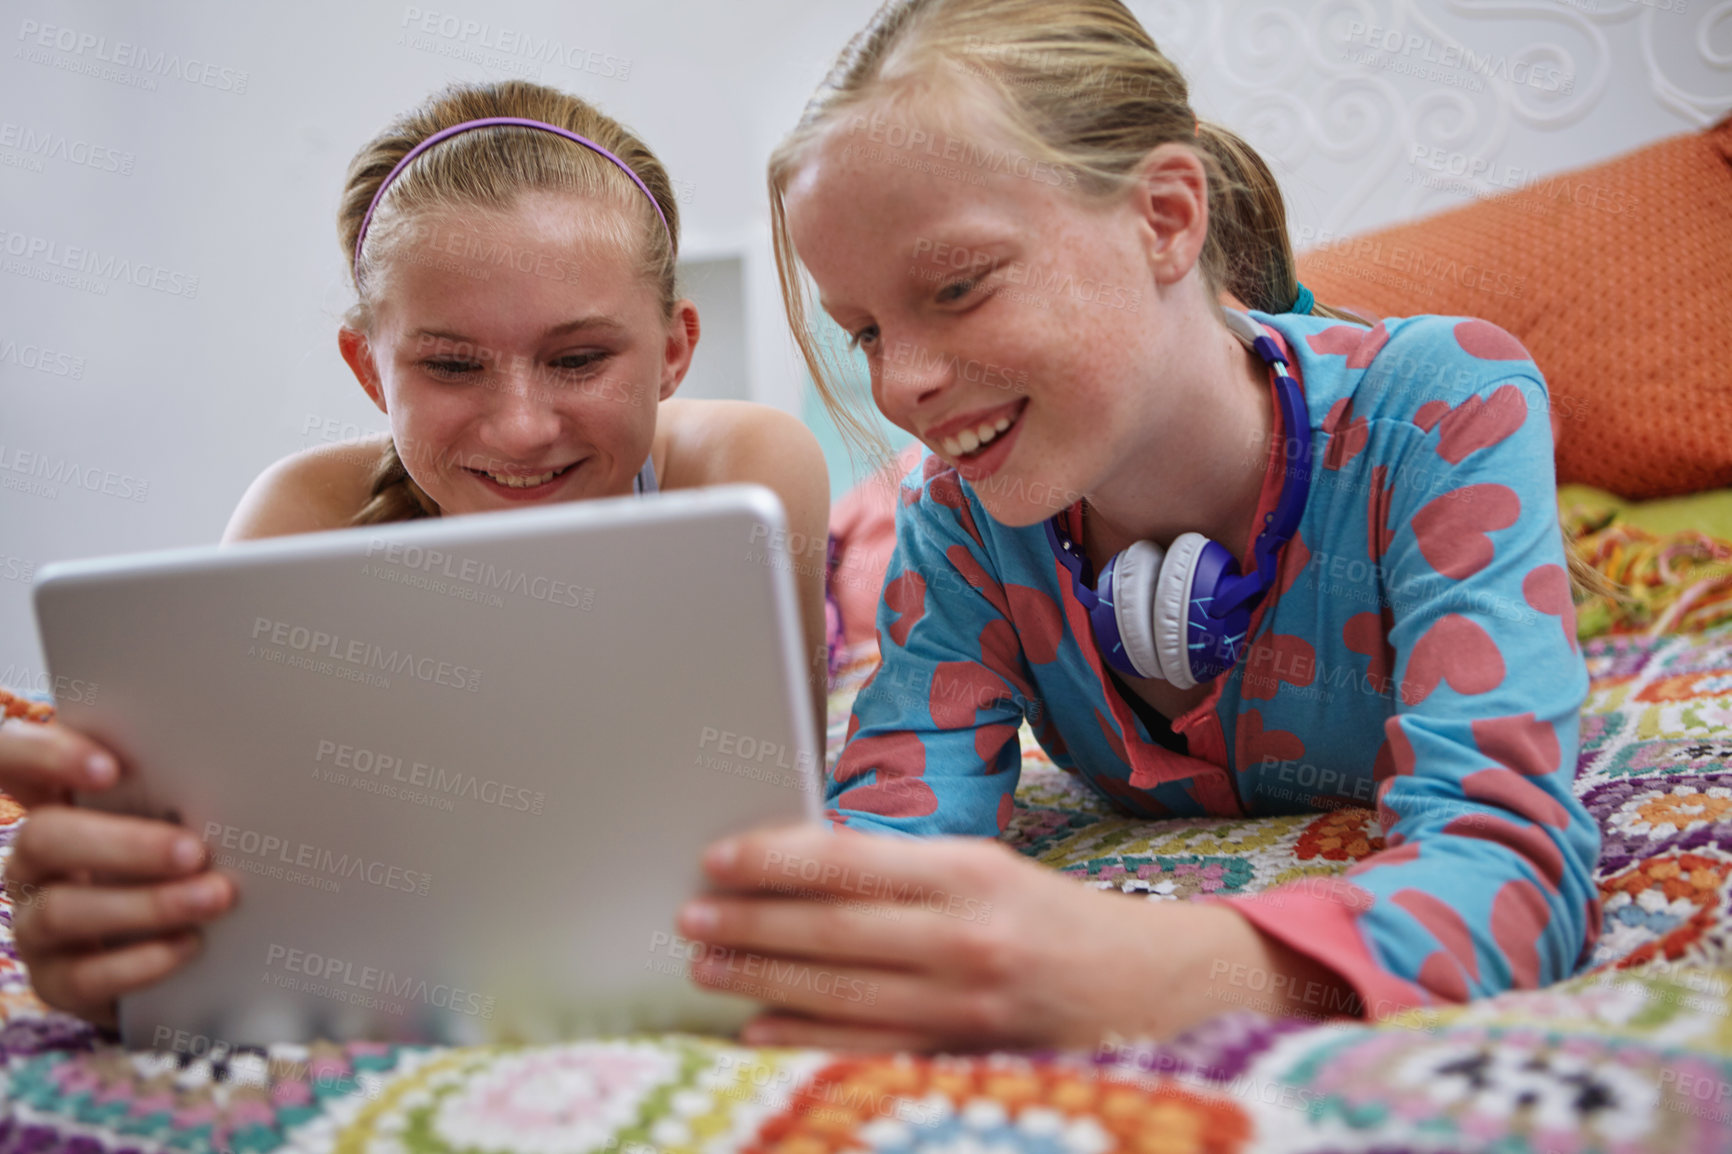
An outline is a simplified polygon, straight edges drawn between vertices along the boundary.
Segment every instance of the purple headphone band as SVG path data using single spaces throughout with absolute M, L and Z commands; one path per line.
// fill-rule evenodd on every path
M 375 193 L 363 218 L 357 237 L 353 259 L 355 275 L 358 283 L 361 254 L 371 220 L 386 191 L 402 171 L 418 156 L 440 142 L 453 136 L 480 128 L 500 125 L 531 128 L 553 133 L 581 145 L 602 156 L 621 169 L 648 199 L 671 238 L 671 227 L 660 205 L 640 177 L 618 156 L 604 147 L 572 131 L 543 121 L 517 117 L 489 117 L 463 122 L 431 134 L 410 150 L 389 172 Z
M 1259 332 L 1251 346 L 1267 364 L 1274 378 L 1284 429 L 1284 480 L 1276 508 L 1264 517 L 1264 525 L 1253 546 L 1251 572 L 1241 573 L 1231 553 L 1214 541 L 1204 541 L 1182 613 L 1182 644 L 1190 678 L 1197 684 L 1215 678 L 1237 663 L 1242 652 L 1251 613 L 1275 583 L 1277 554 L 1297 530 L 1308 498 L 1312 467 L 1310 438 L 1293 430 L 1309 430 L 1308 408 L 1301 387 L 1287 369 L 1287 358 L 1266 332 Z M 1044 523 L 1051 550 L 1071 576 L 1074 593 L 1089 616 L 1099 651 L 1110 666 L 1131 676 L 1150 676 L 1135 665 L 1120 635 L 1113 577 L 1122 553 L 1105 566 L 1098 583 L 1082 548 L 1071 538 L 1063 511 Z

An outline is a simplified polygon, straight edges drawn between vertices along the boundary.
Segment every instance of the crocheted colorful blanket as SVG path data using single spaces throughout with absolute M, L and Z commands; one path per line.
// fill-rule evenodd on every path
M 1578 555 L 1622 592 L 1619 597 L 1591 594 L 1577 605 L 1578 636 L 1584 640 L 1607 633 L 1659 635 L 1701 631 L 1732 621 L 1732 541 L 1691 526 L 1660 533 L 1634 523 L 1632 518 L 1702 520 L 1724 535 L 1732 490 L 1720 490 L 1667 501 L 1628 506 L 1616 498 L 1582 486 L 1573 486 L 1559 495 L 1560 517 L 1565 536 Z
M 912 1058 L 744 1048 L 716 1038 L 647 1036 L 538 1047 L 427 1048 L 334 1043 L 208 1054 L 130 1053 L 100 1044 L 87 1027 L 35 1004 L 9 941 L 10 910 L 0 910 L 0 1151 L 534 1151 L 538 1152 L 923 1150 L 1080 1152 L 1397 1151 L 1703 1152 L 1732 1150 L 1732 911 L 1732 627 L 1689 636 L 1604 638 L 1584 646 L 1594 683 L 1585 711 L 1578 791 L 1606 835 L 1599 875 L 1606 926 L 1589 973 L 1556 987 L 1372 1023 L 1275 1021 L 1247 1011 L 1230 1012 L 1165 1045 L 1116 1044 L 1091 1052 Z M 1305 874 L 1333 874 L 1382 846 L 1374 814 L 1360 809 L 1274 819 L 1143 822 L 1117 815 L 1046 760 L 1025 732 L 1025 767 L 1011 839 L 1020 850 L 1088 885 L 1145 893 L 1153 900 L 1259 890 Z M 839 738 L 851 690 L 832 699 L 832 744 Z M 21 814 L 0 810 L 0 838 L 9 844 Z

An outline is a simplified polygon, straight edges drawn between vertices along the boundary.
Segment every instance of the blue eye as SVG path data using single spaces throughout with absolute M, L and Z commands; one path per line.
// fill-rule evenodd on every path
M 953 303 L 966 297 L 979 283 L 978 279 L 968 279 L 960 281 L 953 282 L 940 290 L 938 296 L 939 303 Z
M 423 366 L 435 375 L 460 376 L 480 371 L 483 367 L 480 363 L 468 360 L 444 358 L 436 358 L 423 361 Z
M 607 357 L 608 353 L 600 352 L 589 352 L 591 353 L 573 354 L 557 358 L 554 363 L 555 368 L 567 371 L 580 371 L 592 368 Z

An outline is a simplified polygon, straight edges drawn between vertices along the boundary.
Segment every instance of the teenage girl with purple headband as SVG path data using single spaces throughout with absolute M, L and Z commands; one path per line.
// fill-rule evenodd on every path
M 816 439 L 796 418 L 759 404 L 674 398 L 700 336 L 697 310 L 676 291 L 679 212 L 663 165 L 634 135 L 581 100 L 535 84 L 516 81 L 446 90 L 363 146 L 349 168 L 338 226 L 359 299 L 337 335 L 342 356 L 391 427 L 375 438 L 301 451 L 267 468 L 245 493 L 222 539 L 234 541 L 428 517 L 740 482 L 765 484 L 782 498 L 792 538 L 825 542 L 829 481 Z M 116 997 L 162 979 L 197 951 L 200 926 L 227 912 L 236 897 L 232 882 L 210 869 L 199 838 L 172 824 L 67 807 L 73 789 L 100 790 L 117 779 L 113 755 L 62 726 L 17 722 L 0 725 L 0 786 L 33 810 L 5 870 L 10 884 L 32 887 L 37 899 L 14 907 L 15 939 L 38 995 L 52 1006 L 112 1025 Z M 794 557 L 816 710 L 825 687 L 824 556 Z

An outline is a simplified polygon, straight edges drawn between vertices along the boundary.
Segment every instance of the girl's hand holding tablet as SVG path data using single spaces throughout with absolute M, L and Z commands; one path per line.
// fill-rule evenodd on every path
M 912 841 L 804 826 L 762 831 L 713 845 L 703 864 L 719 894 L 687 904 L 676 927 L 682 935 L 707 947 L 692 973 L 698 983 L 745 994 L 773 1008 L 747 1026 L 742 1039 L 752 1044 L 864 1049 L 952 1050 L 1095 1045 L 1109 1036 L 1169 1035 L 1234 1005 L 1250 974 L 1261 972 L 1260 989 L 1281 973 L 1274 1010 L 1345 1004 L 1346 996 L 1327 972 L 1261 937 L 1240 917 L 1221 905 L 1149 901 L 1083 886 L 990 840 L 954 838 Z
M 113 1028 L 116 998 L 164 978 L 196 953 L 200 943 L 195 929 L 228 910 L 236 897 L 233 882 L 207 868 L 206 847 L 190 831 L 166 822 L 72 808 L 73 792 L 98 792 L 117 783 L 120 765 L 111 751 L 53 721 L 45 723 L 7 722 L 0 725 L 0 787 L 32 812 L 16 839 L 5 870 L 17 949 L 39 997 L 49 1005 Z

